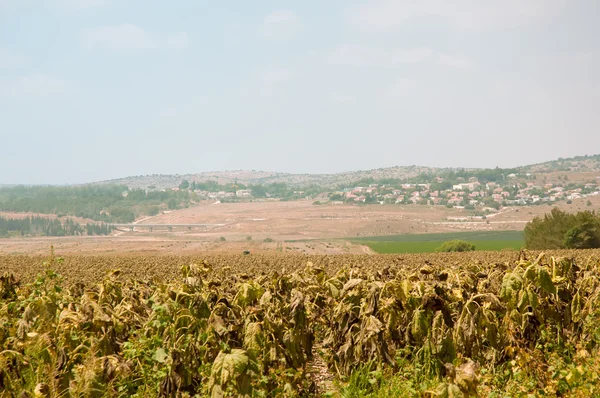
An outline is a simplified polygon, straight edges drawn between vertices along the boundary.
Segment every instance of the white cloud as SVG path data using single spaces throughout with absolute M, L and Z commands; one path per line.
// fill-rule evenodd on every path
M 0 68 L 12 68 L 17 67 L 21 65 L 25 62 L 24 57 L 11 51 L 4 49 L 0 48 Z
M 336 93 L 334 93 L 330 95 L 330 99 L 333 103 L 346 105 L 353 104 L 356 102 L 356 97 L 351 95 L 342 94 Z
M 10 8 L 20 5 L 24 1 L 22 0 L 0 0 L 0 10 L 7 10 Z
M 133 24 L 123 24 L 118 26 L 107 26 L 84 31 L 81 36 L 83 45 L 89 49 L 128 50 L 167 49 L 182 49 L 188 46 L 188 34 L 183 32 L 166 35 L 159 35 L 153 34 Z
M 64 8 L 79 9 L 90 8 L 108 5 L 110 2 L 110 0 L 56 0 L 58 5 Z
M 183 49 L 187 47 L 189 38 L 187 33 L 183 32 L 173 34 L 166 37 L 164 41 L 164 45 L 166 48 L 179 49 Z
M 475 67 L 475 62 L 472 60 L 462 55 L 454 54 L 446 54 L 442 53 L 437 55 L 437 62 L 442 65 L 458 69 L 471 69 Z
M 297 15 L 291 11 L 287 10 L 278 10 L 280 11 L 275 11 L 265 17 L 260 29 L 260 35 L 264 38 L 272 40 L 277 40 L 281 41 L 289 39 L 297 33 L 300 28 L 300 21 Z
M 260 75 L 260 80 L 263 84 L 268 85 L 276 85 L 287 81 L 291 78 L 292 74 L 291 70 L 287 68 L 279 67 L 273 67 L 263 71 Z
M 398 64 L 419 62 L 425 60 L 433 55 L 433 51 L 428 48 L 402 49 L 389 49 L 349 44 L 343 45 L 334 50 L 329 59 L 331 63 L 358 66 L 371 66 L 394 65 Z
M 32 99 L 37 100 L 42 99 L 53 100 L 62 98 L 74 92 L 76 86 L 71 82 L 52 76 L 41 74 L 31 74 L 33 75 L 23 76 L 13 79 L 0 80 L 0 96 L 10 99 Z
M 27 7 L 38 7 L 41 5 L 66 9 L 84 9 L 109 5 L 115 0 L 0 0 L 0 9 L 16 6 Z
M 566 4 L 566 0 L 421 0 L 370 0 L 361 5 L 347 9 L 346 18 L 350 24 L 363 30 L 377 32 L 387 32 L 398 28 L 414 20 L 421 22 L 427 18 L 441 19 L 454 28 L 466 31 L 481 31 L 498 29 L 513 28 L 539 22 L 547 21 L 561 13 Z
M 453 68 L 464 69 L 473 68 L 476 64 L 465 56 L 438 52 L 426 47 L 415 48 L 411 49 L 369 47 L 358 45 L 342 45 L 333 51 L 329 58 L 329 62 L 333 64 L 357 66 L 391 66 L 428 61 L 436 62 L 441 65 Z
M 268 15 L 265 19 L 265 24 L 278 24 L 294 22 L 298 20 L 297 16 L 291 11 L 287 10 L 279 10 L 281 11 L 276 11 Z
M 386 97 L 394 99 L 407 98 L 410 94 L 414 93 L 417 87 L 416 81 L 411 79 L 406 78 L 402 78 L 393 82 L 386 88 L 384 93 Z

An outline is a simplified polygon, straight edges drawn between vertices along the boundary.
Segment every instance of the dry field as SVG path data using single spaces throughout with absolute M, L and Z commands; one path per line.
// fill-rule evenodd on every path
M 110 256 L 102 255 L 79 255 L 65 254 L 55 249 L 55 256 L 61 260 L 53 263 L 52 268 L 60 274 L 70 283 L 79 282 L 96 283 L 115 270 L 119 270 L 121 279 L 156 279 L 167 282 L 180 279 L 182 266 L 193 264 L 209 264 L 212 272 L 219 274 L 225 269 L 230 276 L 260 275 L 266 272 L 290 273 L 301 270 L 309 263 L 324 270 L 327 274 L 333 274 L 341 270 L 356 267 L 373 271 L 394 268 L 400 269 L 427 266 L 441 269 L 445 267 L 458 268 L 468 268 L 472 266 L 501 267 L 519 260 L 521 253 L 516 251 L 445 253 L 397 254 L 343 254 L 335 255 L 284 253 L 255 253 L 248 255 L 229 253 L 206 253 L 195 255 L 163 255 L 123 254 Z M 0 275 L 8 273 L 14 275 L 20 280 L 28 282 L 44 271 L 50 254 L 49 250 L 45 255 L 0 255 Z M 600 259 L 600 249 L 595 250 L 552 250 L 543 252 L 549 256 L 572 258 L 578 263 L 583 264 L 592 258 L 596 260 Z M 534 258 L 542 252 L 536 251 L 524 251 L 529 258 Z
M 113 256 L 0 256 L 0 392 L 0 396 L 38 397 L 75 396 L 195 397 L 268 396 L 309 397 L 436 397 L 537 396 L 585 397 L 600 395 L 600 250 L 546 252 L 488 252 L 416 255 L 293 255 Z
M 104 237 L 18 238 L 0 239 L 0 254 L 46 254 L 52 244 L 63 254 L 187 254 L 252 251 L 257 252 L 297 252 L 311 254 L 370 253 L 368 248 L 333 239 L 370 236 L 484 230 L 522 230 L 528 221 L 551 210 L 550 205 L 505 208 L 498 214 L 488 217 L 488 222 L 448 222 L 448 217 L 465 217 L 469 215 L 469 211 L 442 207 L 385 205 L 354 206 L 348 205 L 313 205 L 311 201 L 293 201 L 289 202 L 214 203 L 204 203 L 191 208 L 179 210 L 140 220 L 138 224 L 225 224 L 221 226 L 188 230 L 184 228 L 176 228 L 170 233 L 165 229 L 154 229 L 153 233 L 144 228 L 138 228 L 134 231 L 117 231 L 114 236 Z M 600 209 L 600 196 L 576 200 L 570 206 L 563 201 L 556 206 L 566 211 L 595 210 Z M 298 240 L 314 240 L 309 242 L 289 242 Z M 272 239 L 271 244 L 263 241 L 268 238 Z M 592 206 L 585 205 L 588 200 L 592 201 Z M 224 237 L 226 241 L 220 242 L 219 237 Z

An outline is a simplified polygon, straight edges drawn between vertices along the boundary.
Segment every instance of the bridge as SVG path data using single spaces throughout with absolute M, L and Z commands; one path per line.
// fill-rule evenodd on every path
M 151 233 L 154 228 L 166 228 L 170 232 L 175 228 L 186 228 L 190 230 L 194 228 L 202 228 L 223 226 L 226 224 L 120 224 L 108 224 L 112 227 L 119 229 L 128 229 L 133 232 L 135 228 L 148 228 Z

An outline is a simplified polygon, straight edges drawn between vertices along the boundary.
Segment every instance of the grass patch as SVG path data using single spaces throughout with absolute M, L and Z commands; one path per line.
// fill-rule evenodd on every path
M 360 241 L 373 241 L 396 242 L 424 242 L 433 241 L 442 242 L 450 240 L 458 239 L 470 241 L 487 240 L 506 240 L 511 241 L 520 240 L 524 240 L 524 235 L 523 231 L 469 231 L 467 232 L 431 233 L 429 234 L 408 234 L 400 235 L 378 236 L 358 238 L 354 238 L 353 240 Z
M 369 237 L 352 239 L 354 242 L 366 245 L 376 252 L 384 254 L 401 253 L 425 253 L 434 252 L 443 242 L 451 240 L 460 239 L 474 244 L 478 251 L 518 250 L 524 246 L 524 237 L 522 231 L 471 231 L 469 232 L 463 232 L 399 235 Z

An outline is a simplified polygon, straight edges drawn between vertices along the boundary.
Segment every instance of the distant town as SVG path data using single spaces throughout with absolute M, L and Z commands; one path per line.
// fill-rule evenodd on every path
M 560 202 L 575 203 L 593 210 L 597 205 L 600 193 L 600 154 L 564 159 L 516 168 L 471 169 L 453 168 L 444 169 L 412 166 L 387 168 L 328 175 L 301 175 L 248 171 L 211 172 L 192 175 L 151 175 L 73 186 L 20 186 L 0 187 L 0 237 L 33 236 L 103 235 L 112 233 L 112 224 L 128 224 L 169 212 L 195 207 L 202 204 L 303 201 L 302 205 L 327 206 L 414 206 L 414 210 L 428 210 L 460 209 L 464 211 L 444 216 L 446 221 L 487 221 L 495 214 L 521 206 L 553 205 Z
M 374 182 L 325 191 L 319 187 L 311 187 L 305 190 L 289 189 L 285 184 L 257 185 L 240 188 L 238 184 L 220 185 L 214 182 L 195 183 L 184 180 L 179 188 L 171 188 L 175 191 L 184 190 L 191 191 L 198 199 L 227 201 L 312 199 L 316 205 L 323 204 L 339 205 L 351 203 L 360 204 L 390 204 L 442 206 L 475 210 L 485 213 L 497 210 L 502 206 L 521 206 L 551 203 L 561 201 L 570 201 L 600 194 L 599 180 L 591 182 L 570 182 L 566 176 L 560 178 L 561 182 L 548 183 L 538 181 L 534 175 L 510 173 L 497 177 L 495 181 L 481 181 L 477 176 L 459 177 L 427 176 L 428 182 Z M 202 189 L 208 186 L 213 189 Z M 273 185 L 277 185 L 276 189 L 272 189 Z

